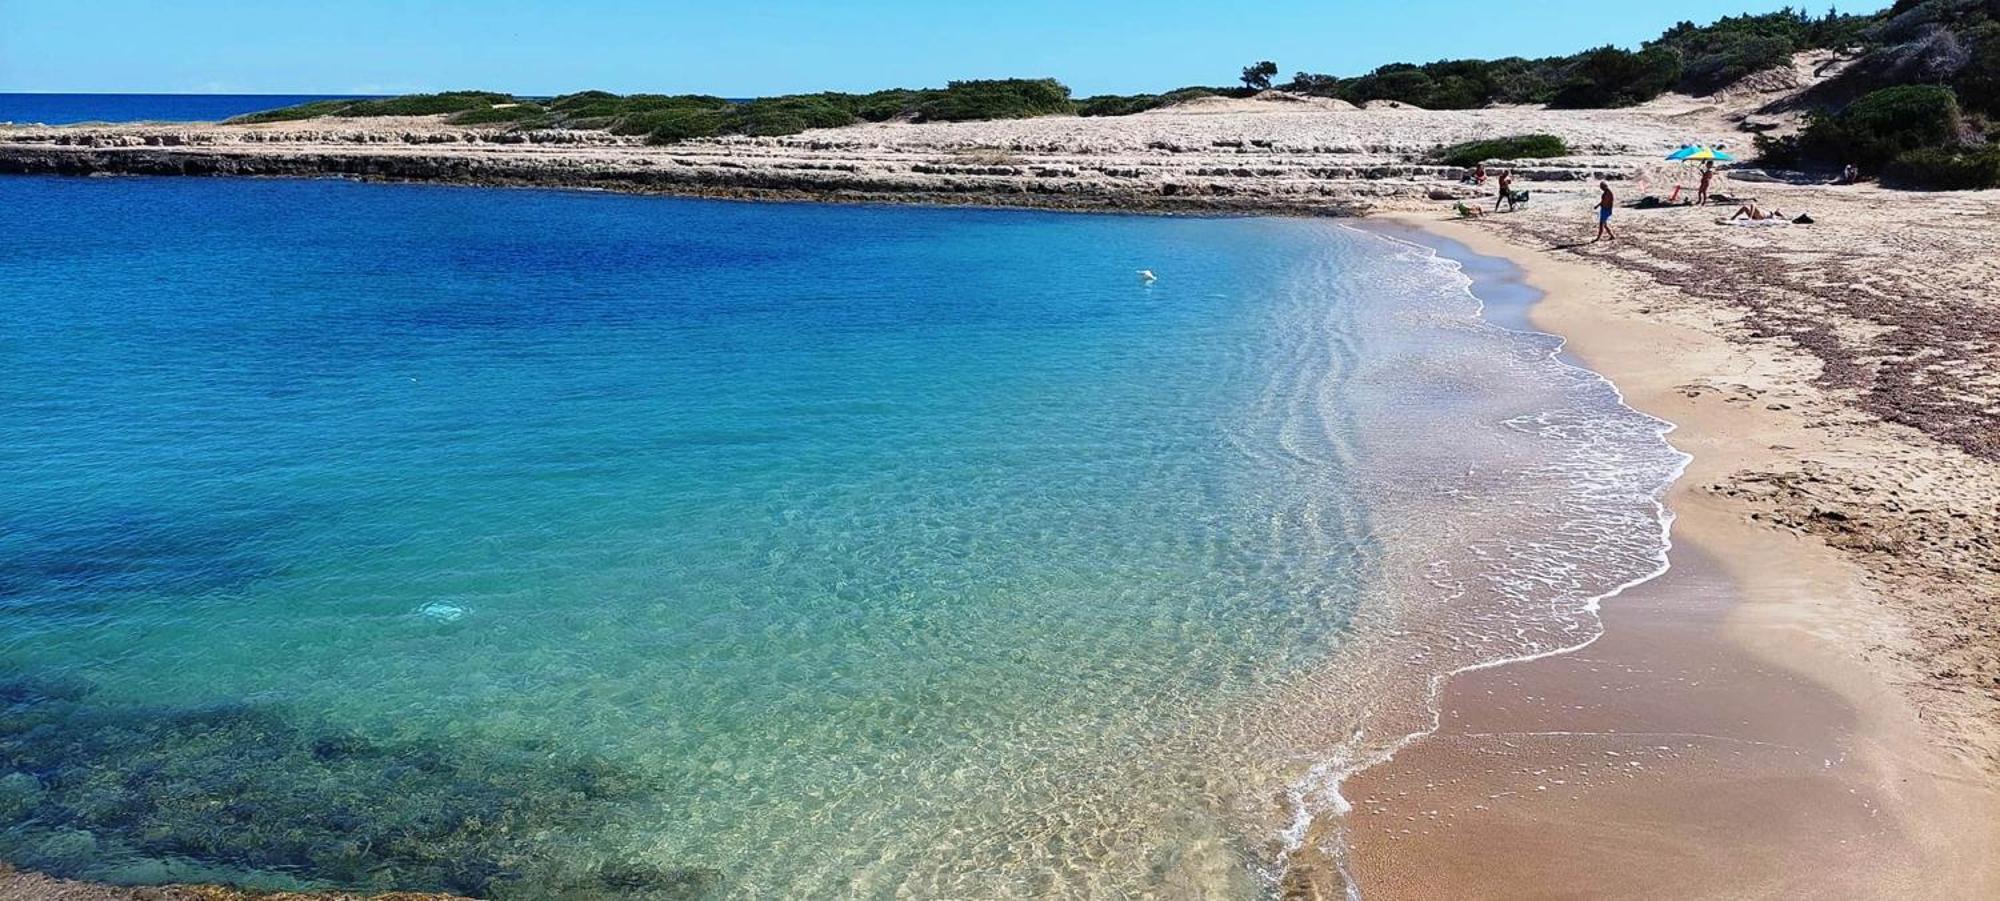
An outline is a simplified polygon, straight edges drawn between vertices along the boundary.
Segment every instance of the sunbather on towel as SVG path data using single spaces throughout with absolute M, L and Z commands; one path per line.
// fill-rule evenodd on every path
M 1753 221 L 1761 221 L 1784 218 L 1782 212 L 1774 209 L 1770 211 L 1763 211 L 1755 201 L 1751 201 L 1740 207 L 1735 214 L 1730 217 L 1730 221 L 1746 217 Z

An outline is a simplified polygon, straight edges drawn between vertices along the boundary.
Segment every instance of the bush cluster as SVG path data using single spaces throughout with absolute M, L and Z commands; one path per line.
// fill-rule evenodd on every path
M 454 124 L 469 125 L 515 123 L 538 121 L 548 116 L 546 108 L 530 101 L 511 104 L 497 105 L 463 111 L 452 115 L 448 120 Z
M 770 97 L 739 102 L 708 95 L 617 94 L 592 90 L 563 95 L 538 103 L 499 93 L 470 91 L 357 101 L 321 101 L 246 115 L 229 121 L 241 123 L 287 121 L 326 116 L 350 117 L 449 114 L 452 124 L 512 124 L 519 128 L 568 128 L 605 129 L 617 134 L 644 135 L 655 144 L 722 135 L 783 136 L 811 129 L 901 118 L 917 121 L 952 121 L 1018 118 L 1076 112 L 1068 88 L 1053 79 L 1017 80 L 954 81 L 942 89 L 882 91 L 864 95 L 831 92 Z
M 1682 66 L 1679 56 L 1670 50 L 1655 46 L 1636 52 L 1608 46 L 1584 53 L 1572 63 L 1563 81 L 1549 101 L 1551 106 L 1562 108 L 1606 108 L 1630 106 L 1650 100 L 1673 88 L 1681 76 Z
M 1727 16 L 1705 27 L 1682 21 L 1646 47 L 1669 50 L 1681 57 L 1682 71 L 1676 89 L 1690 94 L 1704 94 L 1719 90 L 1754 72 L 1790 64 L 1792 55 L 1804 50 L 1841 48 L 1861 44 L 1864 32 L 1876 22 L 1875 16 L 1843 15 L 1830 11 L 1824 16 L 1815 18 L 1788 8 L 1771 14 Z
M 941 91 L 919 91 L 908 111 L 916 121 L 960 121 L 1022 118 L 1075 112 L 1069 89 L 1054 79 L 1026 80 L 1001 80 L 952 81 Z
M 233 123 L 255 123 L 304 120 L 323 116 L 344 117 L 415 116 L 458 113 L 490 109 L 497 105 L 518 103 L 518 99 L 509 94 L 481 91 L 456 91 L 431 94 L 413 94 L 390 98 L 317 101 L 290 107 L 251 113 L 228 120 Z
M 1670 90 L 1707 94 L 1753 72 L 1788 64 L 1793 54 L 1803 50 L 1846 46 L 1856 43 L 1877 18 L 1833 13 L 1815 17 L 1788 8 L 1771 14 L 1726 17 L 1705 27 L 1682 21 L 1636 51 L 1604 46 L 1568 56 L 1533 59 L 1511 57 L 1492 60 L 1445 60 L 1422 64 L 1392 63 L 1351 79 L 1301 71 L 1281 88 L 1321 96 L 1335 96 L 1357 103 L 1388 99 L 1430 109 L 1469 109 L 1495 104 L 1548 104 L 1572 108 L 1620 107 L 1644 102 Z
M 1100 95 L 1086 98 L 1078 103 L 1077 112 L 1080 116 L 1092 117 L 1129 115 L 1178 104 L 1204 97 L 1224 96 L 1228 91 L 1224 89 L 1197 87 L 1189 87 L 1159 94 L 1115 95 Z
M 1761 163 L 1780 168 L 1834 167 L 1851 164 L 1897 187 L 1940 189 L 1980 188 L 2000 185 L 1993 172 L 1997 152 L 1982 141 L 1988 117 L 2000 116 L 2000 0 L 1902 0 L 1844 36 L 1863 52 L 1839 76 L 1806 96 L 1816 107 L 1799 135 L 1781 139 L 1758 138 Z
M 1880 89 L 1859 99 L 1837 114 L 1814 113 L 1799 135 L 1775 140 L 1760 137 L 1757 143 L 1763 163 L 1788 168 L 1853 165 L 1868 173 L 1880 172 L 1889 162 L 1910 151 L 1957 144 L 1964 123 L 1957 99 L 1950 89 L 1935 85 L 1906 85 Z
M 1467 142 L 1438 149 L 1433 155 L 1440 161 L 1448 165 L 1466 167 L 1491 160 L 1541 159 L 1567 156 L 1570 150 L 1559 136 L 1544 134 L 1528 134 L 1492 139 Z
M 1882 182 L 1888 186 L 1925 190 L 1973 190 L 2000 187 L 2000 147 L 1989 145 L 1975 147 L 1955 146 L 1924 148 L 1904 152 L 1888 163 L 1882 174 Z

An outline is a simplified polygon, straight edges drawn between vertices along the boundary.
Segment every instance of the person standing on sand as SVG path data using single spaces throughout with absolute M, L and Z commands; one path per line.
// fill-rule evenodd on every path
M 1697 206 L 1706 205 L 1714 173 L 1714 161 L 1706 161 L 1701 172 L 1696 201 Z
M 1512 170 L 1504 170 L 1498 175 L 1497 186 L 1497 197 L 1494 211 L 1498 212 L 1503 204 L 1509 200 L 1511 196 Z
M 1615 205 L 1615 197 L 1608 185 L 1608 180 L 1600 179 L 1600 197 L 1598 205 L 1598 232 L 1592 243 L 1609 238 L 1616 241 L 1616 237 L 1609 225 Z

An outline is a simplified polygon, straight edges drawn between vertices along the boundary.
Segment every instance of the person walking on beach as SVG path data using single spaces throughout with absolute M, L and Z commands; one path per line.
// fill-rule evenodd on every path
M 1497 197 L 1494 211 L 1498 212 L 1503 204 L 1507 203 L 1511 197 L 1512 170 L 1504 170 L 1498 175 L 1497 186 Z
M 1600 179 L 1600 198 L 1598 204 L 1598 232 L 1592 243 L 1609 238 L 1616 241 L 1616 237 L 1609 225 L 1615 205 L 1615 197 L 1606 180 Z
M 1701 206 L 1707 204 L 1714 172 L 1714 164 L 1712 160 L 1705 162 L 1700 177 L 1697 194 L 1696 205 Z

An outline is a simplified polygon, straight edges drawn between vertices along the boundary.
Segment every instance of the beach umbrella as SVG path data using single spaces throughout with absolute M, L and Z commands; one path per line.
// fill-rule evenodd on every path
M 1733 161 L 1734 157 L 1725 152 L 1702 145 L 1691 145 L 1678 149 L 1665 158 L 1670 161 Z

